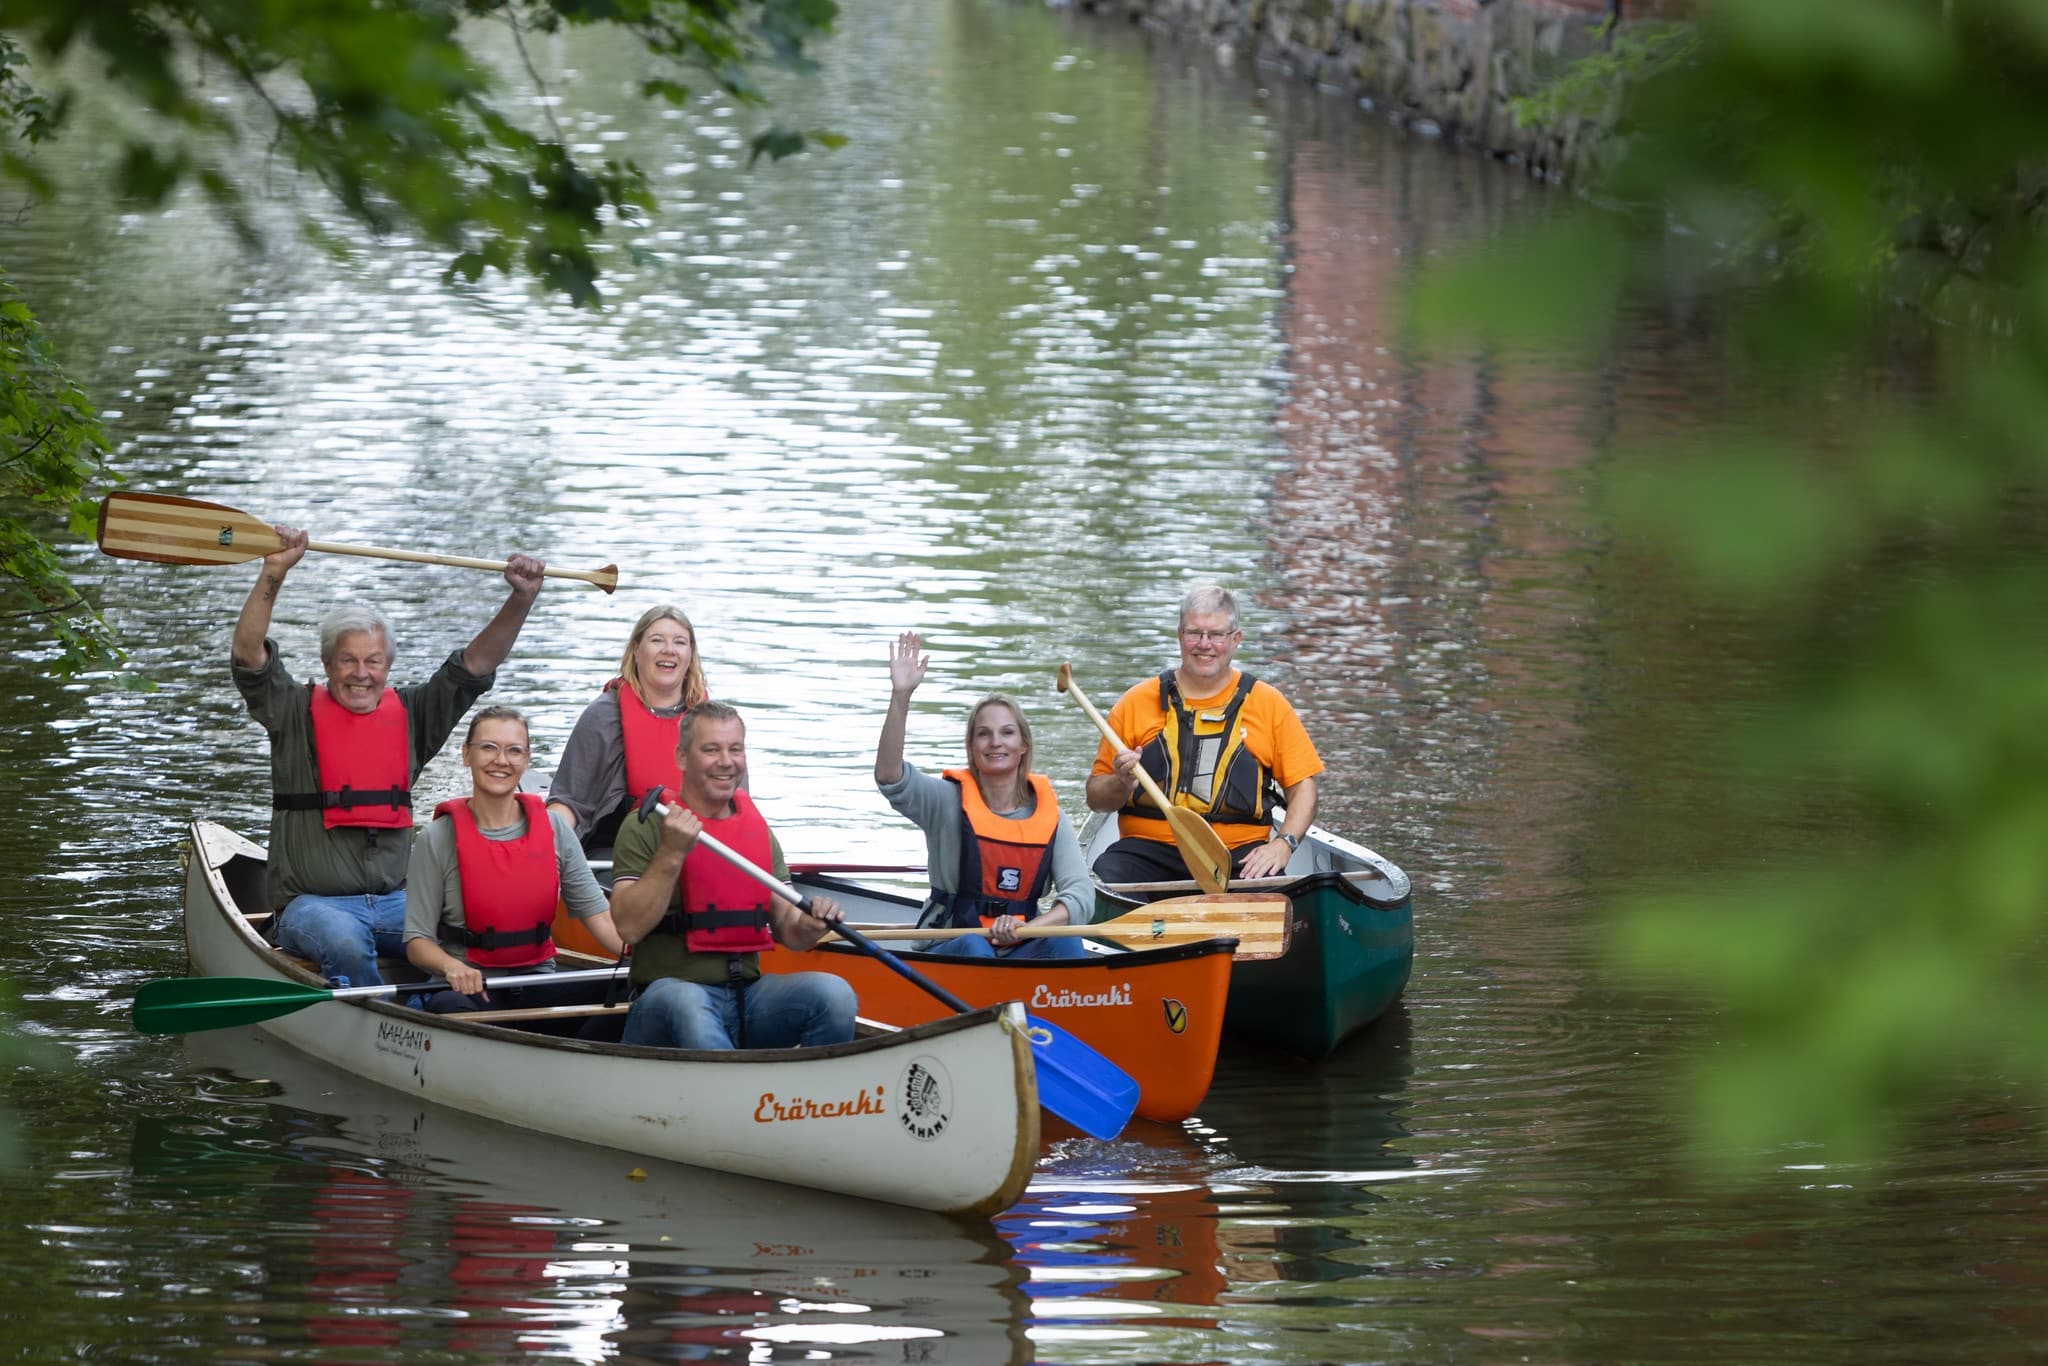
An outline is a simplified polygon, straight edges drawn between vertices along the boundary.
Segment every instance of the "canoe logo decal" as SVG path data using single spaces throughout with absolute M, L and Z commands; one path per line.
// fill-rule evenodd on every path
M 1054 989 L 1041 981 L 1035 988 L 1029 1003 L 1030 1009 L 1130 1006 L 1133 1001 L 1129 982 L 1115 984 L 1100 992 L 1085 992 L 1068 989 Z
M 942 1063 L 928 1056 L 919 1056 L 908 1063 L 903 1074 L 896 1114 L 903 1128 L 915 1138 L 925 1141 L 936 1139 L 949 1127 L 955 1091 L 949 1075 Z
M 1186 1006 L 1179 1000 L 1172 998 L 1166 998 L 1162 1001 L 1167 1026 L 1171 1032 L 1177 1035 L 1183 1033 L 1187 1027 L 1188 1015 Z
M 761 1093 L 753 1117 L 756 1123 L 763 1123 L 882 1114 L 883 1087 L 878 1085 L 860 1092 L 856 1097 L 825 1100 L 800 1096 L 780 1096 L 772 1092 Z
M 225 547 L 232 545 L 234 533 L 232 527 L 222 527 L 218 534 L 218 544 Z

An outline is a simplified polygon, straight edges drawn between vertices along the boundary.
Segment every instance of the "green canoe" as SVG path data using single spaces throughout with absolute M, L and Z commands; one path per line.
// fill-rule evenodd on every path
M 1290 950 L 1278 959 L 1233 964 L 1224 1029 L 1226 1035 L 1279 1048 L 1312 1060 L 1325 1058 L 1349 1037 L 1370 1024 L 1400 998 L 1411 971 L 1414 953 L 1412 905 L 1408 875 L 1373 851 L 1314 827 L 1291 859 L 1284 876 L 1232 882 L 1232 891 L 1284 892 L 1294 909 Z M 1135 897 L 1097 883 L 1094 921 L 1115 918 L 1140 904 Z M 1114 820 L 1098 816 L 1082 834 L 1090 863 L 1117 838 Z M 1163 897 L 1197 892 L 1191 882 L 1136 885 L 1129 889 Z

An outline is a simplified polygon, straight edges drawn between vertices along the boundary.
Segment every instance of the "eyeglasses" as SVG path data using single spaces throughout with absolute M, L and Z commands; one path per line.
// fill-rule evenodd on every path
M 470 746 L 480 757 L 487 761 L 495 760 L 502 756 L 515 762 L 522 761 L 528 758 L 531 752 L 528 746 L 518 744 L 502 746 L 495 742 L 478 742 Z
M 1234 628 L 1229 630 L 1194 630 L 1182 629 L 1179 634 L 1182 640 L 1191 644 L 1212 643 L 1226 643 L 1239 634 Z

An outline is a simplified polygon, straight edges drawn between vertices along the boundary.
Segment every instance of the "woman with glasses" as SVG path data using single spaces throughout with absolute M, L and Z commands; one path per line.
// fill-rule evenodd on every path
M 1282 873 L 1314 820 L 1322 762 L 1292 706 L 1278 690 L 1232 666 L 1241 637 L 1235 596 L 1218 584 L 1198 584 L 1183 597 L 1178 619 L 1179 666 L 1127 689 L 1107 715 L 1107 723 L 1124 743 L 1117 748 L 1102 740 L 1085 790 L 1089 809 L 1117 813 L 1120 838 L 1096 858 L 1093 875 L 1105 885 L 1181 881 L 1191 877 L 1164 817 L 1138 784 L 1137 771 L 1142 766 L 1173 804 L 1201 813 L 1232 853 L 1233 877 L 1254 878 Z M 1285 821 L 1274 829 L 1271 808 L 1284 803 Z
M 448 981 L 450 987 L 425 999 L 425 1008 L 436 1013 L 569 1003 L 547 985 L 484 992 L 483 976 L 552 972 L 556 950 L 549 931 L 560 900 L 614 958 L 623 951 L 602 890 L 597 886 L 569 822 L 547 810 L 538 796 L 518 790 L 531 760 L 529 732 L 523 715 L 511 707 L 489 706 L 475 713 L 460 753 L 473 778 L 471 795 L 441 803 L 413 848 L 408 871 L 404 949 L 411 964 Z
M 564 747 L 548 793 L 548 806 L 565 817 L 587 850 L 610 848 L 620 822 L 646 792 L 657 787 L 677 788 L 681 777 L 675 759 L 680 716 L 708 696 L 692 624 L 679 607 L 663 603 L 647 610 L 637 619 L 625 647 L 618 674 L 584 710 Z
M 999 694 L 985 698 L 970 712 L 966 729 L 966 766 L 931 778 L 903 760 L 910 697 L 930 664 L 916 632 L 903 632 L 890 653 L 891 694 L 873 771 L 884 798 L 925 831 L 932 892 L 920 925 L 986 929 L 987 934 L 933 942 L 932 951 L 971 957 L 1079 958 L 1088 952 L 1079 937 L 1020 938 L 1022 927 L 1083 923 L 1093 895 L 1077 837 L 1044 775 L 1031 772 L 1032 740 L 1028 722 L 1016 700 Z M 1057 899 L 1043 912 L 1038 902 L 1050 890 Z

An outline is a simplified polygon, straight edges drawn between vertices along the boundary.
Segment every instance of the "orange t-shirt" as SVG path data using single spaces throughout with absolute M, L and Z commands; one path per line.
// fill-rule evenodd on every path
M 1278 690 L 1260 680 L 1253 686 L 1238 715 L 1238 725 L 1244 730 L 1246 749 L 1270 771 L 1282 790 L 1322 772 L 1323 764 L 1292 706 Z M 1159 684 L 1156 675 L 1126 690 L 1106 716 L 1111 729 L 1132 749 L 1141 748 L 1165 729 L 1167 715 L 1160 705 Z M 1165 820 L 1125 814 L 1119 816 L 1121 836 L 1171 841 L 1172 834 Z M 1219 822 L 1213 827 L 1226 845 L 1233 848 L 1271 837 L 1268 826 Z M 1182 696 L 1190 711 L 1219 710 L 1227 705 L 1240 680 L 1234 669 L 1218 692 L 1204 697 Z M 1091 774 L 1112 773 L 1115 751 L 1106 740 L 1100 742 Z

